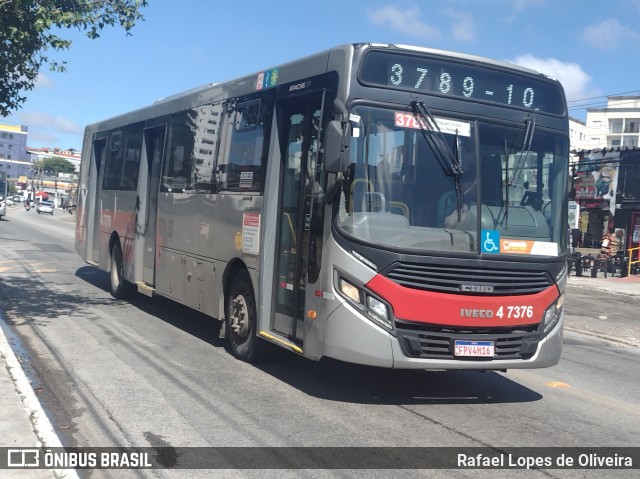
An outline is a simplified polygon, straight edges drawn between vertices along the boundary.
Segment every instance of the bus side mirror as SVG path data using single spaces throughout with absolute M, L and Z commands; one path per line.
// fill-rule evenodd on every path
M 326 171 L 330 173 L 336 173 L 344 171 L 345 167 L 344 152 L 346 148 L 346 141 L 350 127 L 348 123 L 344 123 L 338 120 L 333 120 L 328 123 L 324 141 L 324 163 Z

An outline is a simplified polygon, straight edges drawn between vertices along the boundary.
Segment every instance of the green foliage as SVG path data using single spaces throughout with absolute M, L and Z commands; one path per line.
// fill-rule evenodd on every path
M 32 169 L 36 170 L 49 171 L 54 171 L 57 173 L 75 173 L 75 168 L 74 164 L 67 160 L 62 158 L 49 157 L 42 160 L 37 161 L 32 164 Z
M 138 20 L 144 20 L 140 10 L 147 5 L 147 0 L 0 0 L 0 43 L 3 47 L 0 51 L 0 116 L 8 116 L 12 110 L 18 109 L 27 100 L 23 93 L 33 89 L 40 69 L 46 63 L 52 71 L 65 72 L 66 62 L 58 63 L 50 59 L 47 52 L 53 50 L 57 51 L 69 49 L 72 43 L 51 32 L 74 28 L 86 32 L 87 37 L 97 39 L 104 28 L 120 25 L 128 35 Z

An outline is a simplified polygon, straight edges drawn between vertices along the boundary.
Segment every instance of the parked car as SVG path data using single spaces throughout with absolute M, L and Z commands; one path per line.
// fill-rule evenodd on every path
M 23 197 L 19 195 L 15 195 L 11 198 L 14 203 L 18 203 L 23 201 Z
M 43 213 L 48 213 L 52 215 L 53 215 L 54 211 L 54 203 L 51 201 L 40 201 L 37 205 L 36 209 L 38 213 L 38 214 Z

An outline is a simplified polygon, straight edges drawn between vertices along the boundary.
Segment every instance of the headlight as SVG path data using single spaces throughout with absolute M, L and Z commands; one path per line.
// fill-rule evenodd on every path
M 367 295 L 367 311 L 372 319 L 376 322 L 384 327 L 389 330 L 393 330 L 393 323 L 390 317 L 387 305 L 381 301 L 374 297 Z
M 567 267 L 566 263 L 561 272 L 557 275 L 556 280 L 556 281 L 560 294 L 564 293 L 566 288 L 568 273 L 568 265 Z
M 339 282 L 340 282 L 340 290 L 342 294 L 359 304 L 361 304 L 361 299 L 360 290 L 355 286 L 343 278 L 341 278 Z
M 348 280 L 341 276 L 338 276 L 338 287 L 340 294 L 356 307 L 366 314 L 367 318 L 379 326 L 389 331 L 394 331 L 394 326 L 392 316 L 389 306 L 381 299 L 373 295 L 363 287 L 359 287 L 350 280 Z
M 543 332 L 543 336 L 546 336 L 551 329 L 555 326 L 559 319 L 562 313 L 565 298 L 563 293 L 545 312 L 544 317 Z

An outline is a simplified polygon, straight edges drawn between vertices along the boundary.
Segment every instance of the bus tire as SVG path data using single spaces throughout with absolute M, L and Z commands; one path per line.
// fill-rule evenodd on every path
M 111 250 L 111 264 L 109 277 L 110 279 L 110 294 L 117 299 L 123 299 L 130 296 L 133 290 L 133 285 L 123 278 L 123 257 L 119 241 L 116 241 Z
M 247 362 L 257 362 L 264 359 L 264 354 L 267 343 L 257 336 L 257 310 L 250 278 L 246 271 L 242 271 L 235 276 L 228 291 L 226 302 L 226 312 L 225 316 L 228 346 L 232 355 L 238 359 Z

